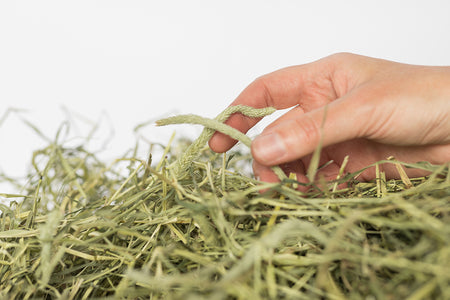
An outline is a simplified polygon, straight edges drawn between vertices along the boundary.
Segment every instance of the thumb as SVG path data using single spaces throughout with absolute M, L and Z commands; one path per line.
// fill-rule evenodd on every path
M 262 165 L 271 166 L 289 162 L 303 157 L 313 152 L 318 145 L 321 139 L 323 147 L 360 137 L 364 131 L 363 120 L 367 118 L 362 114 L 357 112 L 356 105 L 350 106 L 347 100 L 339 99 L 330 103 L 326 106 L 304 113 L 300 107 L 292 110 L 283 116 L 268 127 L 257 137 L 253 141 L 251 146 L 252 154 L 255 160 Z

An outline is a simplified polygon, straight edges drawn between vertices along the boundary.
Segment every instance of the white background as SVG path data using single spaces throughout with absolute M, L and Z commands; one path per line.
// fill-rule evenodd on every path
M 259 76 L 286 66 L 309 62 L 336 52 L 346 51 L 414 64 L 450 65 L 450 1 L 443 1 L 236 1 L 4 1 L 0 2 L 0 170 L 14 176 L 24 175 L 32 152 L 47 143 L 25 124 L 23 119 L 30 121 L 52 139 L 63 120 L 74 119 L 80 124 L 99 122 L 103 130 L 97 140 L 106 139 L 113 130 L 114 136 L 103 152 L 104 157 L 114 157 L 133 147 L 136 139 L 133 129 L 137 124 L 173 113 L 193 113 L 213 117 L 230 103 L 246 85 Z M 153 142 L 166 142 L 171 131 L 147 126 L 140 133 Z M 72 135 L 84 136 L 87 130 L 81 125 L 72 127 Z M 12 108 L 26 110 L 5 115 Z

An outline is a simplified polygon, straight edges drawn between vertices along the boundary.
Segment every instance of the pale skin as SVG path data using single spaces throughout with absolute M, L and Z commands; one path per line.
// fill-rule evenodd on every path
M 285 68 L 263 76 L 251 83 L 230 105 L 242 104 L 258 108 L 272 106 L 278 109 L 293 108 L 264 129 L 262 133 L 253 140 L 251 149 L 254 160 L 253 169 L 256 177 L 263 181 L 272 182 L 279 180 L 269 167 L 279 164 L 286 174 L 294 173 L 300 182 L 307 182 L 306 173 L 312 153 L 319 143 L 322 133 L 323 145 L 320 163 L 334 161 L 317 174 L 330 180 L 335 179 L 346 155 L 350 157 L 345 169 L 346 173 L 355 172 L 373 163 L 393 156 L 398 160 L 406 162 L 428 161 L 433 164 L 442 164 L 450 161 L 450 66 L 421 66 L 404 64 L 346 53 L 332 55 L 312 63 Z M 211 149 L 217 152 L 225 152 L 237 142 L 220 133 L 216 133 L 209 142 Z M 235 113 L 226 123 L 245 133 L 259 121 Z M 392 165 L 386 164 L 381 167 L 388 178 L 399 178 L 397 171 Z M 375 178 L 375 172 L 373 167 L 362 173 L 357 179 L 367 181 Z M 426 175 L 424 171 L 407 168 L 407 174 L 412 177 Z M 321 129 L 325 111 L 326 117 Z

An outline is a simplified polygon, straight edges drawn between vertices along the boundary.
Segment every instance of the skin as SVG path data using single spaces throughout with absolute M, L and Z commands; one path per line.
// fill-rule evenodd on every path
M 256 177 L 264 181 L 273 182 L 278 180 L 269 167 L 278 164 L 287 174 L 296 173 L 298 181 L 307 182 L 306 173 L 312 154 L 322 136 L 323 142 L 320 164 L 333 160 L 333 162 L 318 172 L 318 176 L 323 176 L 327 179 L 335 179 L 345 156 L 350 155 L 344 172 L 355 172 L 372 163 L 393 156 L 400 161 L 409 162 L 427 161 L 436 164 L 442 164 L 450 161 L 450 67 L 422 66 L 404 64 L 347 53 L 338 53 L 308 64 L 288 67 L 260 77 L 243 90 L 231 105 L 243 104 L 257 108 L 272 106 L 278 109 L 293 108 L 268 126 L 260 135 L 253 140 L 251 149 L 254 160 L 253 169 Z M 208 144 L 214 152 L 225 152 L 237 142 L 220 133 L 215 133 Z M 239 114 L 235 114 L 225 123 L 245 133 L 259 121 Z M 398 171 L 390 164 L 383 164 L 382 168 L 388 178 L 399 178 Z M 376 178 L 373 167 L 362 173 L 358 179 L 366 181 Z M 408 176 L 425 176 L 424 170 L 406 169 Z

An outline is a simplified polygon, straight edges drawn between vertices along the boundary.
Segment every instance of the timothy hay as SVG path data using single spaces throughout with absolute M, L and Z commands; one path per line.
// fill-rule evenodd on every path
M 450 181 L 449 165 L 435 166 L 426 163 L 404 164 L 391 159 L 376 164 L 378 178 L 373 182 L 357 182 L 359 172 L 341 175 L 337 180 L 324 184 L 311 183 L 309 191 L 304 193 L 294 189 L 300 183 L 289 177 L 276 184 L 263 183 L 241 173 L 242 163 L 248 160 L 248 155 L 238 152 L 216 155 L 206 147 L 199 147 L 196 156 L 179 172 L 175 166 L 182 155 L 173 150 L 184 143 L 167 146 L 162 158 L 143 160 L 132 155 L 121 158 L 108 165 L 81 146 L 69 148 L 59 142 L 51 142 L 47 147 L 35 152 L 28 183 L 21 194 L 0 194 L 0 198 L 11 200 L 9 205 L 0 205 L 0 299 L 81 299 L 102 298 L 149 299 L 450 299 L 450 227 L 449 223 Z M 379 167 L 383 163 L 394 164 L 399 167 L 413 167 L 432 171 L 427 178 L 408 178 L 404 173 L 401 180 L 386 180 Z M 337 188 L 342 182 L 348 185 L 343 189 Z

